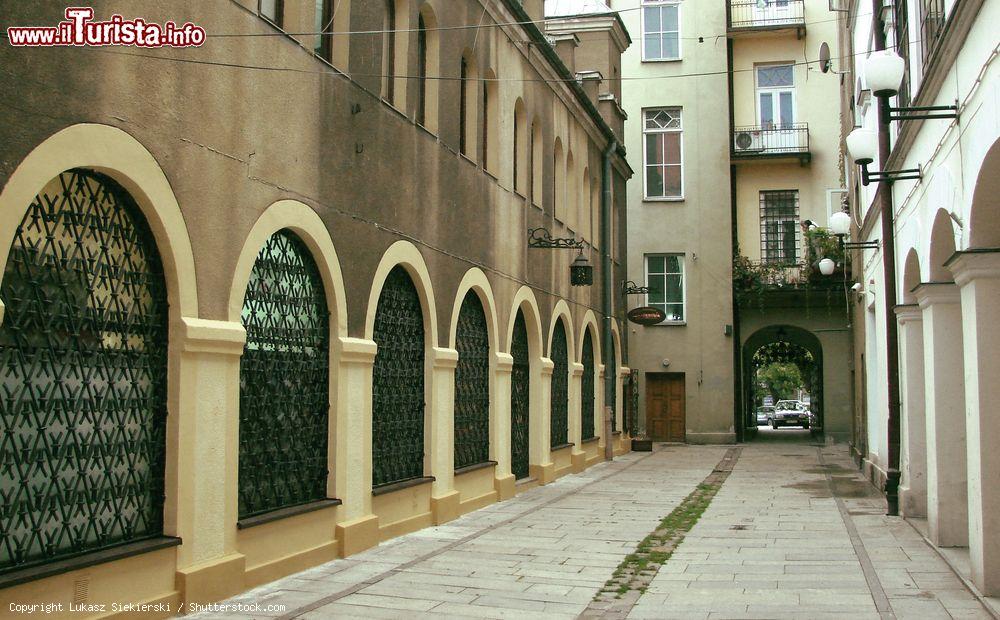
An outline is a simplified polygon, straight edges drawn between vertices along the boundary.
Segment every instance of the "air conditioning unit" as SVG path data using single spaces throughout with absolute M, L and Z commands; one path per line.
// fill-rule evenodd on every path
M 764 148 L 762 137 L 760 131 L 738 131 L 735 136 L 734 145 L 736 153 L 757 152 L 762 152 Z

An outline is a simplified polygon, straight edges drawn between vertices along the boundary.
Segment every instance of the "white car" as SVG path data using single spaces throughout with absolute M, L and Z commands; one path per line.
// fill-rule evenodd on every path
M 810 428 L 811 416 L 808 407 L 798 400 L 782 400 L 775 403 L 774 411 L 770 419 L 771 427 L 776 429 L 782 426 L 800 426 L 805 429 Z

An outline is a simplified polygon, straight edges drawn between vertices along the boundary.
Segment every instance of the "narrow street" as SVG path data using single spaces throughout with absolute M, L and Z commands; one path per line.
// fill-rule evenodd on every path
M 805 431 L 768 431 L 736 450 L 726 446 L 657 445 L 653 453 L 633 453 L 464 516 L 446 525 L 415 532 L 344 560 L 335 561 L 255 589 L 221 604 L 282 605 L 284 610 L 255 614 L 251 617 L 304 618 L 443 617 L 512 618 L 540 617 L 677 618 L 993 618 L 908 522 L 883 516 L 885 503 L 857 473 L 841 445 L 818 447 Z M 627 555 L 669 515 L 715 471 L 732 462 L 736 463 L 705 511 L 659 570 L 646 568 L 636 576 L 642 587 L 613 589 L 607 585 Z M 239 614 L 204 612 L 195 618 L 235 618 Z

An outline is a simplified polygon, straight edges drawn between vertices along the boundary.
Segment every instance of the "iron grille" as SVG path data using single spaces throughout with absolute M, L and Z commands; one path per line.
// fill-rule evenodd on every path
M 455 469 L 489 461 L 490 353 L 489 334 L 482 304 L 477 294 L 470 291 L 465 297 L 460 311 L 456 335 L 456 348 L 459 354 L 455 378 L 455 416 L 454 431 L 455 453 Z
M 568 365 L 567 342 L 563 321 L 559 320 L 556 324 L 553 336 L 551 351 L 551 358 L 554 364 L 551 387 L 550 421 L 551 437 L 551 446 L 558 446 L 568 443 Z
M 605 394 L 606 406 L 610 408 L 612 433 L 617 431 L 616 401 L 617 399 L 618 373 L 617 362 L 615 351 L 613 348 L 609 355 L 609 359 L 604 372 L 610 373 L 610 382 L 608 382 Z
M 797 190 L 783 190 L 779 191 L 760 191 L 761 242 L 761 256 L 763 262 L 775 264 L 796 264 L 800 255 L 799 197 Z
M 921 38 L 923 64 L 925 68 L 937 46 L 938 41 L 943 32 L 945 23 L 945 0 L 920 0 Z
M 904 0 L 897 0 L 894 4 L 895 15 L 894 24 L 896 43 L 896 51 L 904 59 L 904 75 L 898 93 L 897 106 L 904 107 L 910 105 L 910 44 L 908 17 L 908 2 Z
M 279 509 L 325 498 L 328 473 L 329 365 L 329 316 L 322 280 L 316 264 L 304 243 L 292 232 L 282 229 L 271 236 L 260 251 L 250 276 L 242 310 L 242 321 L 248 335 L 240 366 L 239 472 L 239 517 L 244 518 Z
M 522 312 L 518 311 L 514 325 L 511 349 L 513 360 L 511 397 L 511 467 L 516 479 L 529 477 L 529 448 L 530 368 L 527 332 Z
M 372 429 L 373 487 L 424 476 L 424 374 L 425 342 L 422 309 L 417 290 L 405 269 L 397 266 L 389 273 L 380 296 L 375 319 L 374 334 L 377 350 L 373 372 L 373 425 Z
M 593 438 L 595 434 L 594 430 L 595 412 L 595 381 L 594 376 L 595 368 L 591 334 L 589 328 L 585 333 L 583 348 L 582 361 L 584 366 L 582 380 L 582 427 L 581 436 L 584 440 Z
M 7 310 L 0 334 L 0 571 L 14 570 L 162 535 L 163 523 L 167 374 L 168 308 L 162 265 L 153 235 L 132 197 L 111 178 L 95 172 L 78 169 L 59 174 L 34 198 L 16 231 L 0 289 Z

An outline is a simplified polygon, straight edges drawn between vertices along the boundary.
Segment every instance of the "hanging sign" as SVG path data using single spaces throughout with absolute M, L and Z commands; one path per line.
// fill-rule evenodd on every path
M 627 315 L 628 320 L 639 325 L 655 325 L 661 323 L 666 319 L 666 315 L 664 311 L 654 307 L 647 306 L 645 307 L 638 307 L 629 311 Z

